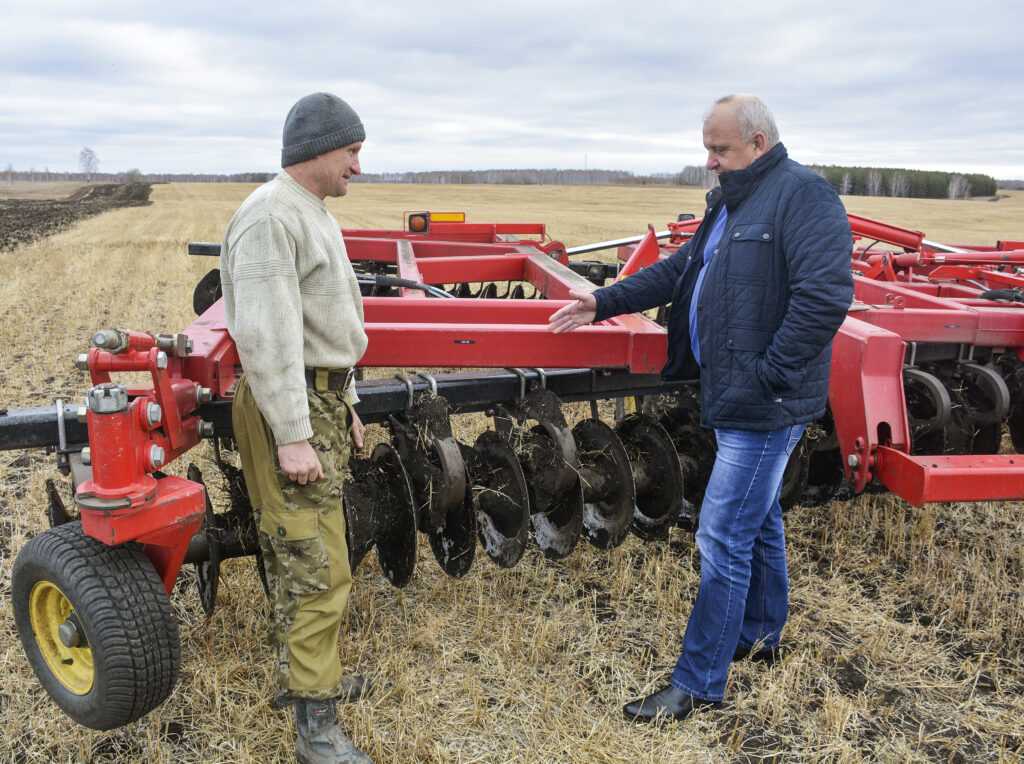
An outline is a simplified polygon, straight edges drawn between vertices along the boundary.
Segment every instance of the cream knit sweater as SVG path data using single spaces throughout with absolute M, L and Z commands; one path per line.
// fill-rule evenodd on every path
M 284 171 L 252 193 L 235 213 L 228 226 L 222 248 L 220 267 L 227 327 L 236 344 L 241 362 L 258 406 L 270 426 L 278 446 L 312 437 L 306 390 L 304 367 L 342 368 L 355 366 L 367 347 L 361 295 L 337 222 L 323 202 Z M 349 403 L 357 402 L 353 385 L 344 396 Z

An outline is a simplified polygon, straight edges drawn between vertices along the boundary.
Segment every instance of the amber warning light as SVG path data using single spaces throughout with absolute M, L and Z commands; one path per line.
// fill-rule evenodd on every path
M 431 222 L 438 223 L 466 223 L 466 216 L 465 212 L 451 212 L 421 211 L 419 212 L 411 212 L 406 214 L 406 230 L 415 233 L 425 233 L 429 228 Z

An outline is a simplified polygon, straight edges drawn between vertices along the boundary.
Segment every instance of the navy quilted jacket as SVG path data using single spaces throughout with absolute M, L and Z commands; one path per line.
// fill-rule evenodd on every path
M 704 426 L 765 431 L 815 420 L 825 414 L 832 339 L 845 317 L 853 295 L 850 262 L 852 239 L 845 208 L 828 182 L 789 158 L 781 142 L 745 169 L 720 175 L 721 187 L 710 192 L 704 221 L 712 221 L 723 203 L 730 214 L 717 252 L 709 263 L 697 308 L 702 359 L 699 370 L 689 342 L 689 305 L 710 225 L 702 224 L 693 238 L 674 255 L 616 284 L 596 291 L 598 320 L 672 303 L 668 324 L 668 361 L 661 375 L 670 380 L 700 379 L 702 419 Z

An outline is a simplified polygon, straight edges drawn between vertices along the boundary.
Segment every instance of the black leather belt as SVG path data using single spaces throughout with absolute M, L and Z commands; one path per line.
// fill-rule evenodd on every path
M 321 392 L 330 391 L 343 391 L 348 387 L 352 380 L 354 373 L 354 368 L 327 369 L 323 368 L 310 368 L 306 367 L 305 374 L 307 387 Z

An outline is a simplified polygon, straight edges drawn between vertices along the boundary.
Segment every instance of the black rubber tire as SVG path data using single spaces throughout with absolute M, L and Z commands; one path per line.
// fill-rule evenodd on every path
M 51 698 L 77 723 L 94 729 L 108 730 L 133 722 L 161 704 L 171 694 L 178 677 L 180 662 L 179 628 L 162 582 L 140 545 L 132 543 L 111 547 L 84 535 L 78 521 L 52 528 L 29 541 L 20 551 L 12 572 L 12 597 L 17 630 L 34 672 Z M 52 673 L 39 649 L 29 616 L 29 598 L 34 586 L 42 580 L 58 586 L 72 606 L 92 652 L 94 677 L 91 689 L 84 695 L 74 694 Z

